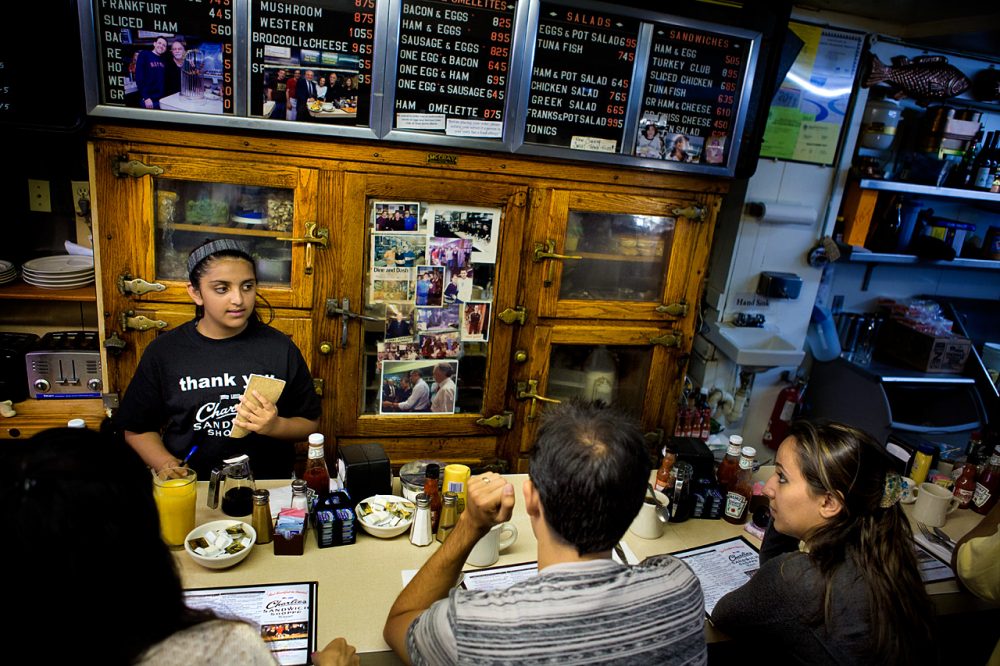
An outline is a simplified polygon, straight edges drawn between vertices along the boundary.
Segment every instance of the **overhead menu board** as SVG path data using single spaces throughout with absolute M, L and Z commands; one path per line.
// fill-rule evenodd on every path
M 634 154 L 644 158 L 716 165 L 726 164 L 734 142 L 738 111 L 749 59 L 751 43 L 749 39 L 725 33 L 655 23 L 647 65 Z
M 376 0 L 252 0 L 250 12 L 250 39 L 249 112 L 251 116 L 282 120 L 356 126 L 369 126 L 376 9 Z
M 437 132 L 450 136 L 499 139 L 503 136 L 507 83 L 512 70 L 513 38 L 516 7 L 516 0 L 402 0 L 399 28 L 392 129 Z
M 640 26 L 638 19 L 593 12 L 555 4 L 541 3 L 530 75 L 530 93 L 527 100 L 524 142 L 574 149 L 613 153 L 621 151 Z
M 234 51 L 233 44 L 235 11 L 232 0 L 207 0 L 203 2 L 189 2 L 141 0 L 95 0 L 95 39 L 98 52 L 101 102 L 107 105 L 209 114 L 234 114 Z

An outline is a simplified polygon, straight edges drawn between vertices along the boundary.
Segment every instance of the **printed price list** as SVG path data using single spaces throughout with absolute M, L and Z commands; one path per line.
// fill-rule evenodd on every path
M 605 152 L 616 152 L 621 147 L 640 24 L 638 20 L 606 14 L 599 14 L 562 6 L 543 4 L 540 9 L 530 85 L 525 133 L 525 142 Z
M 401 10 L 394 108 L 394 128 L 444 132 L 449 135 L 501 139 L 511 59 L 516 2 L 512 0 L 403 0 Z
M 724 165 L 732 145 L 732 137 L 747 63 L 749 42 L 739 37 L 680 27 L 659 25 L 654 30 L 643 93 L 638 142 L 642 144 L 645 131 L 652 137 L 654 126 L 664 142 L 664 159 Z M 648 158 L 654 155 L 636 152 Z M 674 146 L 681 146 L 672 152 Z
M 198 113 L 229 114 L 234 112 L 234 11 L 233 0 L 174 0 L 159 2 L 148 0 L 96 0 L 94 6 L 100 66 L 102 104 Z
M 376 0 L 320 0 L 313 2 L 290 0 L 256 0 L 251 17 L 250 111 L 254 115 L 264 115 L 272 118 L 369 125 L 374 44 Z M 309 108 L 297 108 L 295 118 L 287 111 L 289 83 L 298 71 L 297 85 L 304 80 L 307 71 L 312 72 L 314 86 L 322 80 L 328 90 L 317 101 L 331 103 L 332 109 L 311 114 Z

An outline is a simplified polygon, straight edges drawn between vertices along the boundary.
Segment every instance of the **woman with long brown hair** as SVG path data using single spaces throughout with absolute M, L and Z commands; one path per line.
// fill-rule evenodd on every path
M 890 460 L 878 442 L 861 430 L 839 423 L 816 424 L 797 421 L 777 451 L 775 474 L 767 481 L 764 493 L 769 498 L 772 519 L 762 545 L 760 569 L 747 584 L 721 598 L 711 617 L 717 627 L 734 636 L 747 636 L 783 652 L 781 661 L 815 664 L 921 664 L 938 662 L 933 627 L 933 609 L 918 572 L 909 523 L 898 502 L 901 492 L 898 475 L 890 469 Z

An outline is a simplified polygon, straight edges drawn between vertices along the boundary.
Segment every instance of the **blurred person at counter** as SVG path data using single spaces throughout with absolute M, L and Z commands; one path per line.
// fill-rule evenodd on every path
M 194 446 L 198 447 L 188 463 L 204 481 L 222 460 L 247 453 L 255 478 L 290 478 L 294 462 L 294 442 L 303 440 L 318 429 L 321 407 L 308 367 L 300 352 L 288 336 L 262 322 L 255 307 L 257 295 L 256 267 L 246 246 L 232 239 L 217 239 L 196 247 L 188 257 L 188 293 L 196 305 L 195 318 L 153 340 L 144 352 L 115 418 L 127 441 L 153 470 L 178 466 Z M 255 392 L 259 407 L 243 399 L 243 392 L 251 374 L 266 375 L 287 382 L 276 405 Z M 234 424 L 250 431 L 246 437 L 236 439 L 229 436 Z
M 159 109 L 160 100 L 165 94 L 165 81 L 167 64 L 163 57 L 167 49 L 167 39 L 161 36 L 155 39 L 150 50 L 142 51 L 137 54 L 135 77 L 139 96 L 140 104 L 147 109 Z
M 719 599 L 711 618 L 714 625 L 731 636 L 771 647 L 777 663 L 840 664 L 929 664 L 938 662 L 933 609 L 919 574 L 909 523 L 899 503 L 903 486 L 882 446 L 866 433 L 845 424 L 796 421 L 778 448 L 774 474 L 766 483 L 764 493 L 769 499 L 772 518 L 762 542 L 759 569 L 747 583 Z
M 174 39 L 170 45 L 170 52 L 169 57 L 164 55 L 165 68 L 164 87 L 163 98 L 181 92 L 181 73 L 183 69 L 187 51 L 185 43 L 179 39 Z
M 8 600 L 1 610 L 4 626 L 17 628 L 17 638 L 4 648 L 8 663 L 70 663 L 89 657 L 102 664 L 123 664 L 238 663 L 244 666 L 273 666 L 277 662 L 260 636 L 260 628 L 244 622 L 218 618 L 212 611 L 188 609 L 173 555 L 161 538 L 158 512 L 152 495 L 152 484 L 140 458 L 122 442 L 89 429 L 56 428 L 40 432 L 28 440 L 11 442 L 0 450 L 0 504 L 10 542 L 5 550 L 8 564 L 18 573 L 4 585 Z M 314 656 L 314 664 L 340 666 L 359 663 L 353 647 L 340 637 Z
M 997 503 L 977 525 L 958 541 L 952 555 L 952 567 L 963 586 L 977 596 L 991 602 L 1000 602 L 1000 503 Z M 1000 636 L 996 644 L 987 666 L 1000 666 Z
M 707 654 L 704 632 L 704 600 L 699 581 L 685 564 L 669 555 L 654 556 L 634 567 L 616 563 L 610 556 L 644 501 L 650 468 L 642 433 L 635 422 L 615 409 L 570 400 L 546 410 L 531 456 L 530 473 L 523 486 L 525 508 L 537 540 L 538 576 L 503 590 L 469 591 L 453 587 L 472 548 L 491 528 L 511 518 L 515 501 L 514 487 L 501 476 L 492 472 L 470 479 L 466 507 L 453 531 L 397 598 L 385 623 L 384 639 L 407 664 L 473 663 L 557 663 L 706 664 Z

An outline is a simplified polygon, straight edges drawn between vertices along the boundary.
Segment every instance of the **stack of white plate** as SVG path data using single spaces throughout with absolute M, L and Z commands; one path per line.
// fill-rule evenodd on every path
M 17 278 L 17 271 L 16 267 L 12 262 L 4 260 L 0 260 L 0 285 L 6 284 L 13 281 Z
M 74 255 L 56 255 L 31 260 L 26 262 L 22 265 L 22 279 L 27 283 L 44 289 L 72 289 L 79 288 L 94 282 L 94 257 Z

